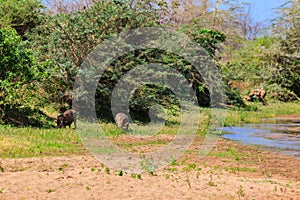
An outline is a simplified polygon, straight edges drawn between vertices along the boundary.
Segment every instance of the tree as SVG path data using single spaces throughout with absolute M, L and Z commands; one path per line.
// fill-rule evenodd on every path
M 70 1 L 66 0 L 45 0 L 44 3 L 47 9 L 47 12 L 52 14 L 67 13 L 76 11 L 84 9 L 89 9 L 93 4 L 94 1 L 95 3 L 95 0 L 74 0 Z
M 244 47 L 234 52 L 233 61 L 224 67 L 223 68 L 223 72 L 227 74 L 227 76 L 234 80 L 246 81 L 257 86 L 262 85 L 266 87 L 273 98 L 285 101 L 294 100 L 300 96 L 300 56 L 300 23 L 299 19 L 300 11 L 300 5 L 296 0 L 291 0 L 282 5 L 278 10 L 277 15 L 273 21 L 270 35 L 254 39 L 253 41 L 246 41 Z
M 84 59 L 94 47 L 98 45 L 110 35 L 117 34 L 128 29 L 153 25 L 158 24 L 158 19 L 154 10 L 149 10 L 147 6 L 140 4 L 133 6 L 130 1 L 96 1 L 91 7 L 75 11 L 51 15 L 45 15 L 41 24 L 34 29 L 32 33 L 28 35 L 32 44 L 33 51 L 39 52 L 39 59 L 40 63 L 49 63 L 48 70 L 51 74 L 48 81 L 44 85 L 47 91 L 49 91 L 56 102 L 63 103 L 71 99 L 71 92 L 75 76 Z
M 20 35 L 25 39 L 24 35 L 26 31 L 29 31 L 38 24 L 43 7 L 40 1 L 38 0 L 0 0 L 0 28 L 8 28 L 10 27 L 15 29 L 19 35 Z
M 152 26 L 160 26 L 161 20 L 158 14 L 164 11 L 163 4 L 159 4 L 161 1 L 118 1 L 95 1 L 91 6 L 70 11 L 45 15 L 43 21 L 40 26 L 36 27 L 29 36 L 34 51 L 39 52 L 39 62 L 48 66 L 49 78 L 44 84 L 44 87 L 51 95 L 52 100 L 62 104 L 66 103 L 70 106 L 72 98 L 72 92 L 74 79 L 77 71 L 88 54 L 99 44 L 110 36 L 132 28 Z M 182 57 L 155 49 L 148 49 L 144 50 L 138 50 L 115 59 L 115 60 L 101 78 L 95 95 L 96 99 L 96 108 L 98 113 L 101 117 L 112 118 L 110 108 L 111 96 L 115 85 L 124 74 L 136 66 L 149 63 L 161 63 L 174 68 L 179 71 L 186 77 L 193 88 L 196 92 L 199 100 L 199 104 L 203 106 L 210 106 L 210 101 L 209 92 L 201 76 L 191 64 L 184 61 Z M 135 91 L 134 97 L 131 101 L 131 108 L 137 113 L 142 113 L 147 114 L 150 107 L 154 104 L 158 103 L 169 108 L 173 105 L 178 105 L 176 98 L 167 88 L 150 84 L 142 87 Z M 213 56 L 219 43 L 225 41 L 225 35 L 218 31 L 214 30 L 204 29 L 196 24 L 191 23 L 180 29 L 189 35 L 205 48 Z M 162 76 L 168 76 L 168 74 L 162 74 Z M 190 26 L 194 29 L 189 30 Z M 159 5 L 163 7 L 157 7 Z
M 230 60 L 232 51 L 243 46 L 243 42 L 246 40 L 251 40 L 258 36 L 261 27 L 260 23 L 253 20 L 251 13 L 251 4 L 235 0 L 228 1 L 224 0 L 208 1 L 210 0 L 172 0 L 170 1 L 162 1 L 161 6 L 161 22 L 165 25 L 169 25 L 175 29 L 179 29 L 183 26 L 194 24 L 199 28 L 215 31 L 218 31 L 226 35 L 226 41 L 219 44 L 219 48 L 216 52 L 218 58 L 222 58 L 222 61 L 226 61 Z
M 36 60 L 33 55 L 33 52 L 29 49 L 25 48 L 21 39 L 14 29 L 0 29 L 0 89 L 0 105 L 6 106 L 20 104 L 26 104 L 26 97 L 32 98 L 28 94 L 28 90 L 35 87 L 35 85 L 31 83 L 38 79 L 38 69 L 36 64 Z M 2 117 L 4 117 L 4 112 L 2 109 Z
M 279 8 L 277 14 L 279 15 L 274 19 L 273 30 L 274 34 L 279 38 L 277 45 L 277 51 L 271 53 L 269 56 L 273 63 L 274 68 L 274 74 L 270 81 L 271 83 L 275 83 L 295 93 L 300 98 L 300 37 L 300 22 L 299 18 L 300 14 L 300 5 L 299 1 L 295 0 L 289 0 Z
M 208 53 L 211 57 L 214 57 L 218 49 L 218 45 L 226 40 L 226 38 L 225 34 L 220 32 L 221 31 L 205 29 L 200 27 L 199 26 L 198 19 L 191 22 L 182 26 L 179 30 L 182 31 L 188 35 L 195 41 L 201 45 Z

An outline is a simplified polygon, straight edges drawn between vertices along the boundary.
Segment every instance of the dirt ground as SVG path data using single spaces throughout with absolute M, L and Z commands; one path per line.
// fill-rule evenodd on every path
M 135 174 L 124 173 L 121 177 L 118 170 L 108 169 L 89 154 L 85 155 L 64 157 L 52 157 L 9 159 L 0 159 L 0 199 L 74 199 L 188 199 L 269 199 L 300 199 L 300 159 L 252 147 L 245 146 L 220 138 L 210 156 L 200 159 L 198 155 L 193 153 L 198 148 L 195 144 L 191 147 L 190 152 L 177 161 L 180 165 L 168 166 L 152 175 L 146 172 L 141 174 L 141 178 Z
M 193 199 L 197 200 L 206 199 L 253 199 L 257 200 L 288 199 L 300 200 L 300 158 L 283 155 L 279 152 L 272 152 L 256 147 L 251 147 L 220 138 L 211 153 L 204 158 L 200 158 L 197 153 L 202 142 L 202 138 L 195 138 L 194 142 L 184 156 L 171 165 L 157 171 L 153 175 L 146 172 L 140 175 L 127 173 L 122 174 L 116 169 L 111 169 L 98 161 L 91 154 L 70 156 L 9 159 L 0 159 L 0 200 L 23 199 L 108 199 Z M 154 141 L 164 141 L 169 143 L 174 137 L 169 135 L 159 135 L 155 137 L 135 137 L 124 135 L 112 139 L 114 142 L 127 150 L 135 152 L 153 152 L 162 146 L 156 145 L 146 145 Z M 300 115 L 283 115 L 279 118 L 292 119 L 300 119 Z M 121 145 L 125 143 L 133 143 L 146 144 L 132 147 Z

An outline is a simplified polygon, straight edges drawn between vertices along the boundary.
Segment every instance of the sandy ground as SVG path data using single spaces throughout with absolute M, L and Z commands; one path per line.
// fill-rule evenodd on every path
M 211 155 L 201 159 L 195 154 L 191 153 L 178 160 L 179 166 L 167 166 L 152 175 L 146 172 L 142 174 L 140 179 L 128 173 L 119 176 L 118 171 L 112 169 L 108 172 L 105 166 L 88 154 L 79 156 L 12 159 L 0 159 L 0 165 L 2 169 L 0 173 L 0 199 L 70 199 L 74 200 L 79 199 L 191 199 L 199 200 L 204 199 L 283 199 L 300 199 L 300 159 L 252 147 L 243 146 L 227 140 L 219 139 Z M 234 149 L 238 156 L 226 156 L 230 149 Z M 190 150 L 196 150 L 198 146 L 194 144 Z
M 295 120 L 300 121 L 300 114 L 284 114 L 286 115 L 282 115 L 278 116 L 278 118 L 283 119 L 291 120 Z M 298 126 L 296 126 L 288 129 L 288 130 L 298 132 L 300 132 L 300 125 Z M 299 125 L 299 122 L 298 123 Z

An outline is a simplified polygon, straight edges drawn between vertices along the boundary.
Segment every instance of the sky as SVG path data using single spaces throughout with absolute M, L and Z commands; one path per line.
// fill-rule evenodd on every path
M 253 17 L 256 21 L 261 22 L 266 25 L 268 25 L 269 24 L 271 19 L 275 17 L 275 8 L 277 8 L 285 2 L 287 1 L 285 0 L 239 0 L 237 1 L 244 2 L 248 2 L 252 4 L 252 13 Z M 42 0 L 43 3 L 47 2 L 47 0 Z M 67 1 L 73 1 L 71 0 L 64 0 Z M 212 0 L 213 2 L 216 0 Z
M 252 15 L 255 20 L 263 23 L 266 24 L 270 23 L 270 20 L 275 17 L 275 12 L 276 14 L 275 8 L 277 8 L 285 2 L 284 0 L 240 0 L 238 1 L 244 2 L 248 2 L 252 4 Z

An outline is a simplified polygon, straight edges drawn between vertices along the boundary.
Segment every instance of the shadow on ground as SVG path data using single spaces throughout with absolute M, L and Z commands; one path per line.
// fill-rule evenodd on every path
M 54 123 L 55 119 L 49 116 L 40 110 L 36 108 L 27 107 L 15 105 L 13 106 L 6 106 L 0 105 L 0 124 L 11 125 L 18 127 L 26 127 L 31 126 L 29 127 L 44 128 L 51 128 L 55 127 L 53 121 Z

